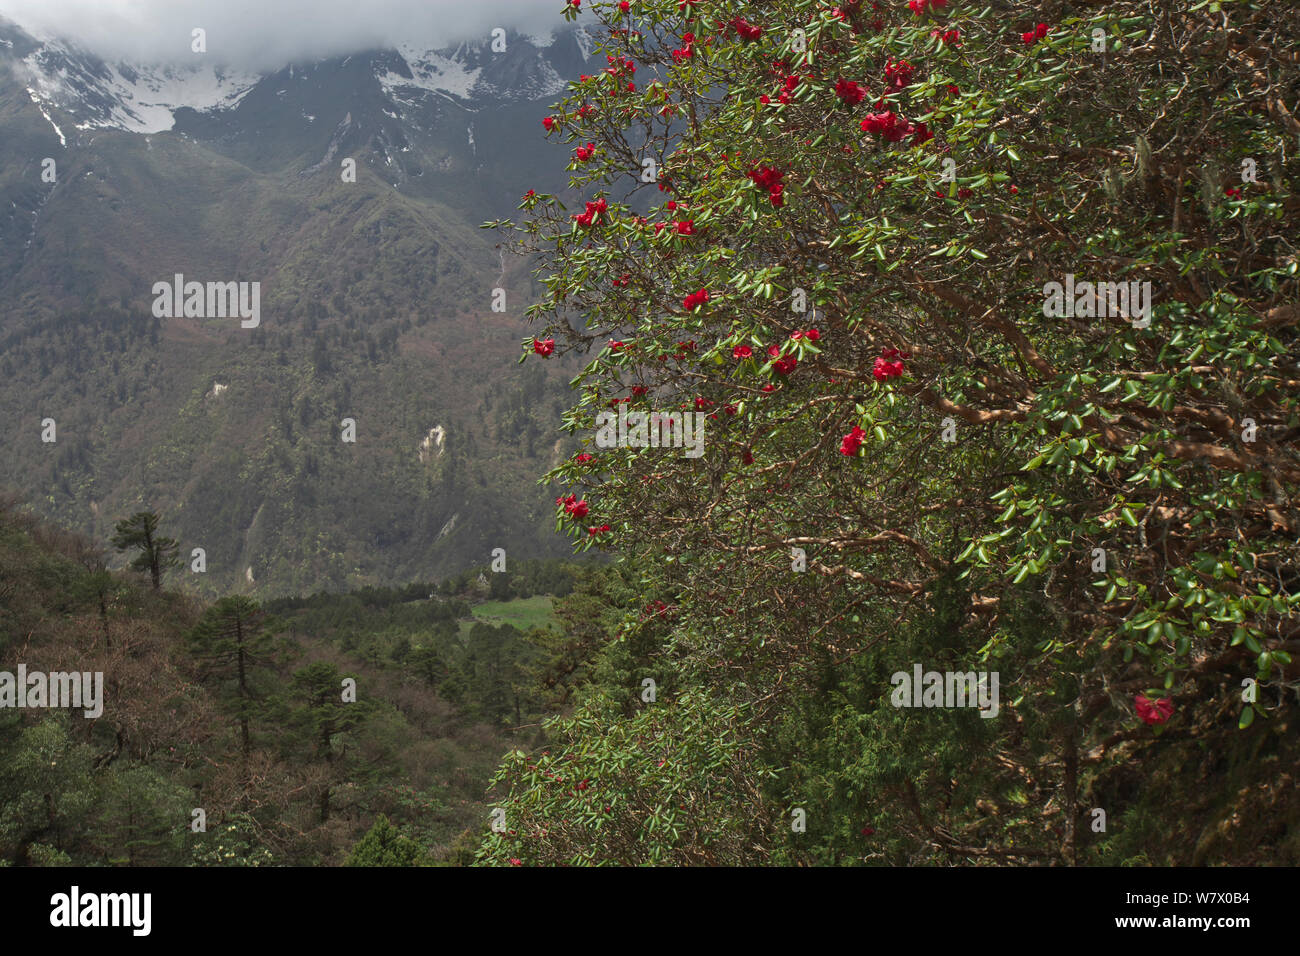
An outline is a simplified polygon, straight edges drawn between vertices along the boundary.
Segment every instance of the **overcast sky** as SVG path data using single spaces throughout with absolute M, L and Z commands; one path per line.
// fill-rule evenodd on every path
M 191 34 L 196 26 L 206 29 L 208 54 L 213 58 L 249 67 L 281 66 L 289 62 L 405 42 L 425 43 L 438 47 L 465 39 L 489 39 L 492 28 L 501 27 L 526 34 L 547 33 L 561 22 L 562 0 L 0 0 L 0 14 L 37 33 L 61 35 L 104 57 L 156 62 L 192 61 Z

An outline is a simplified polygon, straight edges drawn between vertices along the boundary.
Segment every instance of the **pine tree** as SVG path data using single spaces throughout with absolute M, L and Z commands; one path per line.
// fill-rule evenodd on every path
M 271 663 L 274 655 L 269 634 L 265 633 L 265 614 L 256 602 L 240 595 L 222 599 L 210 607 L 188 638 L 191 651 L 204 665 L 205 676 L 225 681 L 234 680 L 238 702 L 237 706 L 241 736 L 241 751 L 246 757 L 251 751 L 250 717 L 257 701 L 253 684 L 255 671 Z
M 162 575 L 169 569 L 176 566 L 179 547 L 176 540 L 158 535 L 159 518 L 156 513 L 144 510 L 117 524 L 111 542 L 119 552 L 138 548 L 142 553 L 132 561 L 130 567 L 135 570 L 149 573 L 155 590 L 161 590 Z

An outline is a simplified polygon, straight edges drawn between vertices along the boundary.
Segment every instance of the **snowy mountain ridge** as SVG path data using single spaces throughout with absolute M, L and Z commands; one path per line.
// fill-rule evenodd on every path
M 144 135 L 172 130 L 182 108 L 212 115 L 233 111 L 251 91 L 270 80 L 304 82 L 317 70 L 333 65 L 344 67 L 359 57 L 370 61 L 373 76 L 397 112 L 423 107 L 431 95 L 473 111 L 478 103 L 535 101 L 558 95 L 567 85 L 563 76 L 579 70 L 590 55 L 592 40 L 581 28 L 559 31 L 548 38 L 511 35 L 506 53 L 492 53 L 489 39 L 480 44 L 462 43 L 439 51 L 401 43 L 395 50 L 365 52 L 263 73 L 224 67 L 195 54 L 194 66 L 111 63 L 53 36 L 36 37 L 0 17 L 0 60 L 6 60 L 20 83 L 66 144 L 66 131 L 51 114 L 56 111 L 72 118 L 76 130 L 115 129 Z

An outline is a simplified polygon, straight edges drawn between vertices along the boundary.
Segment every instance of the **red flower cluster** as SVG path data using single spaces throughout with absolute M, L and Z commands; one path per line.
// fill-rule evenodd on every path
M 820 331 L 814 327 L 804 332 L 797 330 L 791 333 L 790 338 L 797 341 L 802 338 L 806 338 L 811 341 L 818 341 L 820 337 Z
M 1242 191 L 1240 188 L 1226 187 L 1224 193 L 1227 198 L 1232 199 L 1240 200 L 1242 195 Z
M 710 300 L 710 293 L 705 289 L 701 289 L 694 293 L 690 294 L 685 297 L 683 301 L 683 306 L 686 311 L 692 311 Z
M 555 119 L 550 116 L 545 116 L 542 121 L 544 127 L 548 133 L 553 130 L 555 123 Z
M 658 617 L 668 616 L 669 612 L 669 608 L 667 604 L 661 600 L 656 600 L 646 605 L 644 611 L 643 618 L 651 616 L 660 616 Z
M 895 62 L 890 58 L 885 65 L 885 79 L 887 89 L 892 92 L 900 91 L 910 85 L 914 77 L 915 69 L 906 59 Z
M 902 376 L 904 369 L 904 360 L 910 357 L 910 353 L 901 352 L 895 348 L 887 348 L 882 350 L 881 356 L 876 358 L 873 369 L 873 376 L 878 381 L 884 381 L 888 378 Z
M 1021 34 L 1023 43 L 1028 46 L 1032 46 L 1040 40 L 1046 37 L 1050 29 L 1047 23 L 1039 23 L 1033 31 L 1026 32 Z
M 1166 722 L 1173 713 L 1173 702 L 1167 698 L 1162 698 L 1153 702 L 1143 695 L 1137 695 L 1135 699 L 1135 707 L 1139 718 L 1149 725 L 1154 725 Z
M 568 496 L 556 498 L 556 505 L 563 505 L 566 514 L 572 518 L 579 519 L 586 516 L 589 510 L 589 504 L 584 500 L 578 500 L 574 494 L 569 494 Z
M 590 160 L 594 154 L 595 150 L 595 146 L 593 142 L 588 142 L 585 147 L 581 146 L 575 149 L 575 157 L 580 162 L 586 162 Z
M 915 15 L 920 16 L 924 13 L 928 6 L 936 10 L 942 9 L 947 6 L 948 0 L 909 0 L 908 6 L 913 11 Z
M 731 19 L 730 24 L 743 39 L 751 41 L 760 39 L 763 31 L 762 27 L 750 23 L 740 17 Z
M 602 198 L 595 201 L 588 201 L 585 205 L 585 212 L 581 214 L 576 214 L 571 217 L 574 220 L 581 226 L 585 228 L 592 226 L 594 222 L 598 221 L 600 216 L 607 211 L 607 204 L 606 200 Z
M 936 29 L 932 31 L 931 35 L 940 39 L 940 43 L 953 46 L 960 46 L 961 36 L 959 28 L 946 31 L 941 31 Z
M 862 428 L 855 426 L 850 433 L 843 437 L 840 449 L 840 454 L 851 457 L 857 454 L 863 441 L 867 434 Z
M 784 205 L 783 193 L 784 189 L 783 178 L 785 173 L 769 166 L 758 167 L 754 166 L 746 175 L 761 189 L 767 190 L 773 206 L 780 207 Z
M 682 39 L 683 46 L 672 51 L 674 62 L 680 63 L 685 60 L 693 57 L 693 45 L 695 41 L 694 33 L 688 32 L 683 34 Z
M 843 102 L 849 105 L 855 105 L 861 102 L 866 96 L 867 90 L 857 83 L 840 78 L 835 85 L 835 93 Z
M 902 119 L 890 109 L 882 112 L 870 114 L 861 121 L 860 127 L 863 132 L 880 134 L 887 142 L 895 142 L 899 141 L 912 132 L 912 125 L 907 121 Z
M 626 73 L 629 77 L 635 74 L 637 67 L 634 61 L 630 59 L 617 60 L 612 54 L 607 54 L 607 62 L 612 65 L 604 71 L 612 76 L 617 77 Z
M 620 11 L 624 13 L 629 13 L 631 4 L 628 0 L 621 0 L 619 7 Z
M 797 74 L 792 74 L 785 77 L 781 88 L 778 92 L 777 97 L 778 102 L 784 105 L 790 102 L 792 93 L 801 84 L 801 79 Z M 762 94 L 759 99 L 762 104 L 767 105 L 771 103 L 771 97 Z
M 543 340 L 539 340 L 535 338 L 533 344 L 533 349 L 536 354 L 546 357 L 553 353 L 554 347 L 554 339 L 550 338 Z
M 611 525 L 605 524 L 598 527 L 594 526 L 589 527 L 588 530 L 589 536 L 595 536 L 599 534 L 609 532 L 611 529 Z M 585 789 L 585 787 L 581 787 L 578 789 Z
M 773 369 L 782 375 L 787 375 L 797 367 L 797 358 L 791 355 L 789 356 L 783 354 L 781 348 L 777 345 L 768 346 L 767 353 L 774 360 L 773 365 Z
M 693 220 L 675 222 L 674 226 L 677 234 L 683 236 L 690 236 L 694 235 L 694 227 Z
M 733 348 L 733 357 L 738 360 L 743 360 L 752 357 L 753 353 L 752 348 L 747 345 L 738 345 Z
M 594 456 L 588 453 L 580 453 L 574 457 L 574 461 L 580 464 L 585 464 L 594 460 Z

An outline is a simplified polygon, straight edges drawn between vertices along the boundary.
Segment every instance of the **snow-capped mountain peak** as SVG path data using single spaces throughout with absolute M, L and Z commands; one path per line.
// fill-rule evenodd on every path
M 290 65 L 273 73 L 258 73 L 224 67 L 198 53 L 190 65 L 109 63 L 56 37 L 35 37 L 0 19 L 0 59 L 6 59 L 32 99 L 64 141 L 66 132 L 51 114 L 56 111 L 70 117 L 76 130 L 114 129 L 149 135 L 174 129 L 181 109 L 214 116 L 234 110 L 261 83 L 300 80 L 331 63 L 342 69 L 361 56 L 371 65 L 371 75 L 392 105 L 390 114 L 423 108 L 432 95 L 473 111 L 481 103 L 540 100 L 557 95 L 567 87 L 565 77 L 582 69 L 591 51 L 591 41 L 581 29 L 562 31 L 543 43 L 541 38 L 511 35 L 504 52 L 491 49 L 488 42 L 431 50 L 405 43 L 390 51 L 370 51 L 315 64 Z M 277 88 L 273 93 L 283 99 L 290 90 Z

